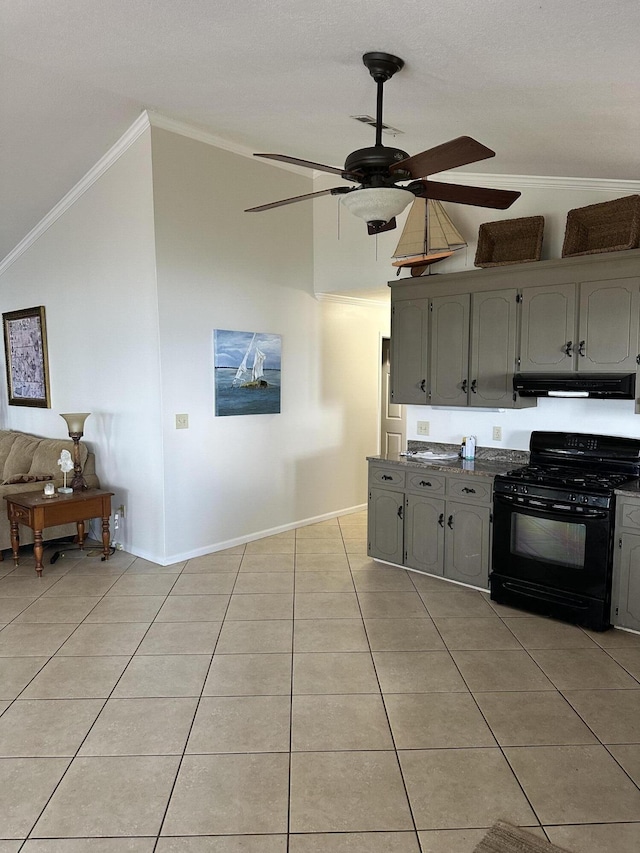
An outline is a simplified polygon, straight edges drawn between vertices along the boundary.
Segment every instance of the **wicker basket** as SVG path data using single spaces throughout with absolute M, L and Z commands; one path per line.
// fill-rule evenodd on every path
M 567 216 L 565 235 L 561 257 L 569 257 L 637 248 L 640 244 L 640 195 L 632 195 L 622 198 L 570 210 Z
M 474 265 L 483 268 L 536 261 L 540 260 L 542 245 L 544 225 L 544 216 L 534 216 L 484 223 L 479 226 L 478 241 Z

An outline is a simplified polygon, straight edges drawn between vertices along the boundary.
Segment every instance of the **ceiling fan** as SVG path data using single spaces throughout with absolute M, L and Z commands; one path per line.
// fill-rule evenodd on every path
M 382 111 L 384 83 L 405 65 L 403 59 L 384 52 L 368 52 L 363 55 L 363 61 L 377 85 L 376 141 L 374 146 L 356 150 L 347 157 L 344 168 L 334 167 L 280 154 L 253 154 L 258 157 L 280 161 L 339 175 L 344 179 L 356 183 L 357 187 L 339 186 L 277 201 L 251 208 L 244 212 L 258 212 L 324 195 L 342 195 L 342 201 L 352 213 L 366 221 L 369 235 L 396 228 L 396 217 L 417 197 L 505 210 L 520 196 L 520 192 L 436 182 L 428 179 L 430 175 L 495 156 L 495 152 L 468 136 L 462 136 L 412 156 L 405 151 L 382 145 Z

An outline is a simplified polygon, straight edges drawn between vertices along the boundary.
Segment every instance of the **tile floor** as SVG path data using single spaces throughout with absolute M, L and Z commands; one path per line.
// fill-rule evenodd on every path
M 597 634 L 491 604 L 487 595 L 370 561 L 365 555 L 366 518 L 361 512 L 164 568 L 118 551 L 109 562 L 70 550 L 36 580 L 28 553 L 17 570 L 9 558 L 0 564 L 0 853 L 152 853 L 469 853 L 497 817 L 522 825 L 577 853 L 636 853 L 640 848 L 640 636 L 618 631 Z

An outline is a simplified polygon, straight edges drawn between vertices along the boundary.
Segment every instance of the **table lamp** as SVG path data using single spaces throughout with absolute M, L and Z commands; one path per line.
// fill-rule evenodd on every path
M 84 425 L 86 419 L 91 413 L 60 413 L 67 423 L 69 436 L 73 441 L 73 451 L 74 475 L 71 484 L 73 491 L 82 491 L 88 488 L 87 484 L 82 474 L 82 467 L 80 463 L 80 456 L 79 443 L 80 439 L 83 435 Z

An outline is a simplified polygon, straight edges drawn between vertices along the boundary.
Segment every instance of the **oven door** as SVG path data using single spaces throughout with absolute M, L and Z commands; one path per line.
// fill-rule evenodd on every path
M 565 505 L 556 500 L 541 498 L 515 496 L 497 493 L 494 498 L 494 529 L 492 571 L 504 578 L 527 582 L 555 590 L 601 599 L 608 599 L 611 579 L 611 510 Z

